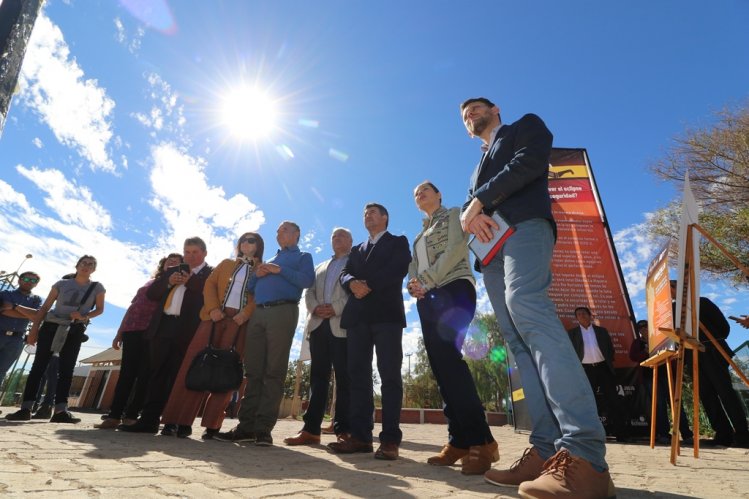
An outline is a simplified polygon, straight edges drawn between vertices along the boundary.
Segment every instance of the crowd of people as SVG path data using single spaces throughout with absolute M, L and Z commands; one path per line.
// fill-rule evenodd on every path
M 425 215 L 422 229 L 412 241 L 388 232 L 390 213 L 381 203 L 367 203 L 362 218 L 369 238 L 355 246 L 350 229 L 336 227 L 331 234 L 332 257 L 314 267 L 312 255 L 299 249 L 300 226 L 284 220 L 276 230 L 277 251 L 266 260 L 263 236 L 251 231 L 238 237 L 234 256 L 213 267 L 206 263 L 207 247 L 199 236 L 186 239 L 182 251 L 161 258 L 151 279 L 136 292 L 111 345 L 122 350 L 121 372 L 110 409 L 96 428 L 188 438 L 202 406 L 202 439 L 226 442 L 252 442 L 259 447 L 271 446 L 302 298 L 307 311 L 305 332 L 311 351 L 311 394 L 302 429 L 282 441 L 288 446 L 319 445 L 332 370 L 336 381 L 332 453 L 373 453 L 374 459 L 397 460 L 403 436 L 400 426 L 402 398 L 402 334 L 406 324 L 402 285 L 415 298 L 428 360 L 443 399 L 448 441 L 427 463 L 438 467 L 460 464 L 463 474 L 482 475 L 491 484 L 517 486 L 522 497 L 614 497 L 615 491 L 605 458 L 605 436 L 593 391 L 601 392 L 619 440 L 625 439 L 613 368 L 613 346 L 606 330 L 592 323 L 591 311 L 585 306 L 574 311 L 580 325 L 566 333 L 548 293 L 556 231 L 547 184 L 552 135 L 540 118 L 529 113 L 513 124 L 502 124 L 498 107 L 485 97 L 466 100 L 459 109 L 468 134 L 481 140 L 482 156 L 471 177 L 468 200 L 462 207 L 445 208 L 439 188 L 428 180 L 414 187 L 415 206 Z M 40 277 L 31 271 L 20 275 L 19 289 L 2 297 L 3 342 L 2 368 L 21 351 L 26 323 L 32 323 L 27 342 L 38 346 L 19 410 L 6 418 L 18 421 L 47 417 L 53 422 L 79 422 L 66 408 L 72 373 L 87 323 L 104 311 L 105 286 L 90 279 L 97 261 L 87 254 L 78 261 L 75 274 L 54 284 L 44 304 L 32 292 Z M 503 335 L 519 369 L 532 426 L 529 448 L 509 467 L 492 469 L 500 450 L 487 423 L 483 407 L 461 349 L 476 308 L 476 279 L 469 260 L 468 237 L 489 244 L 498 228 L 497 213 L 515 230 L 490 261 L 475 261 L 474 270 L 481 274 Z M 245 372 L 236 427 L 221 428 L 233 392 L 210 393 L 188 389 L 186 381 L 193 359 L 205 346 L 239 351 Z M 53 413 L 47 415 L 34 405 L 42 376 L 53 357 L 59 359 Z M 376 351 L 382 398 L 382 421 L 378 449 L 374 448 L 373 356 Z M 732 442 L 746 429 L 733 420 Z

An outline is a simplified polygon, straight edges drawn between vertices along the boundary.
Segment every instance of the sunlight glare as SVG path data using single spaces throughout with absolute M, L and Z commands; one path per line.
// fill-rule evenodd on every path
M 233 135 L 242 139 L 258 139 L 268 136 L 275 128 L 276 111 L 273 99 L 259 89 L 251 87 L 241 87 L 230 92 L 224 97 L 221 110 L 222 122 L 230 131 Z

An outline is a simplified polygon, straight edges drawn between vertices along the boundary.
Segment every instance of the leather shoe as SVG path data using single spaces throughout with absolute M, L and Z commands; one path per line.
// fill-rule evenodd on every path
M 185 438 L 189 437 L 192 433 L 192 428 L 191 426 L 183 425 L 179 425 L 176 432 L 176 436 L 179 438 Z
M 320 435 L 315 435 L 309 432 L 302 430 L 294 436 L 286 438 L 283 440 L 285 444 L 289 446 L 310 445 L 316 445 L 320 444 Z
M 100 423 L 94 425 L 94 428 L 101 429 L 115 429 L 122 423 L 120 419 L 109 418 L 104 420 Z
M 497 441 L 493 441 L 482 445 L 470 446 L 468 455 L 463 458 L 461 473 L 465 475 L 482 475 L 491 468 L 491 463 L 499 461 L 499 454 Z
M 427 459 L 427 464 L 438 466 L 450 466 L 454 464 L 459 460 L 468 455 L 469 451 L 470 450 L 461 448 L 455 447 L 448 443 L 442 449 L 440 453 Z
M 602 472 L 596 471 L 588 461 L 582 458 L 571 455 L 566 449 L 562 449 L 545 462 L 543 471 L 539 477 L 531 481 L 526 481 L 520 484 L 518 493 L 521 498 L 565 498 L 574 499 L 597 498 L 616 498 L 616 491 L 608 470 Z
M 484 475 L 485 481 L 491 484 L 500 486 L 507 485 L 518 486 L 522 482 L 534 480 L 539 477 L 544 467 L 545 461 L 538 452 L 534 446 L 526 449 L 521 457 L 511 465 L 509 469 L 489 469 Z
M 374 455 L 375 459 L 386 460 L 395 460 L 398 458 L 399 448 L 398 444 L 390 442 L 382 442 L 377 450 Z
M 175 424 L 169 423 L 168 424 L 164 424 L 164 425 L 160 433 L 163 436 L 167 436 L 169 437 L 176 436 L 178 428 L 179 427 Z
M 219 429 L 216 429 L 206 428 L 201 437 L 202 440 L 212 440 L 219 433 Z
M 338 441 L 330 443 L 326 446 L 335 453 L 341 454 L 362 453 L 369 453 L 373 452 L 373 446 L 371 442 L 365 442 L 352 437 L 339 436 Z
M 146 423 L 138 419 L 135 424 L 129 425 L 120 424 L 117 428 L 118 431 L 122 431 L 136 433 L 147 433 L 154 434 L 158 433 L 159 429 L 158 423 L 152 424 Z

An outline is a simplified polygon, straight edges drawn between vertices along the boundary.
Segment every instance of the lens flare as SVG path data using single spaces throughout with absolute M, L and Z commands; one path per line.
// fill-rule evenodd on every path
M 483 328 L 476 324 L 470 324 L 468 329 L 463 347 L 463 352 L 466 357 L 475 360 L 479 360 L 485 358 L 489 351 L 489 344 L 487 332 Z

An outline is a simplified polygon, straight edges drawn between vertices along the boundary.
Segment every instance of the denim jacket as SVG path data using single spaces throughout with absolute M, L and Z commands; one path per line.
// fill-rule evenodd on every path
M 475 285 L 475 279 L 471 270 L 469 262 L 467 243 L 468 236 L 463 232 L 460 222 L 460 209 L 456 207 L 448 209 L 441 205 L 431 216 L 424 219 L 422 231 L 415 237 L 413 245 L 412 259 L 409 269 L 409 280 L 415 277 L 428 289 L 439 287 L 461 278 L 470 280 Z M 423 237 L 425 241 L 428 260 L 428 269 L 418 274 L 419 263 L 416 248 L 417 242 Z

